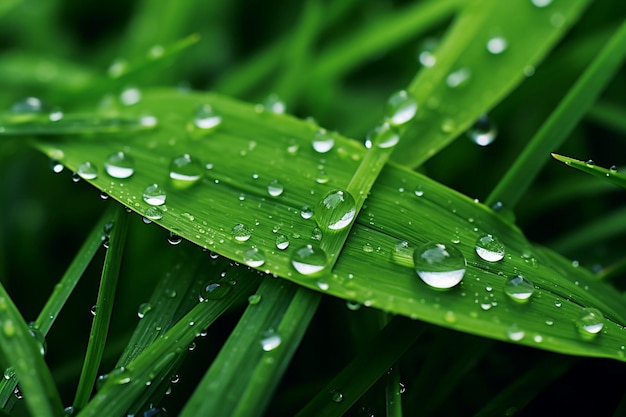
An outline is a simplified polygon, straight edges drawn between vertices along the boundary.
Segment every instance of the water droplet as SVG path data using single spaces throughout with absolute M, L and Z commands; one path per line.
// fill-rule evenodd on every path
M 152 206 L 159 206 L 165 204 L 166 200 L 166 195 L 165 191 L 160 188 L 157 184 L 151 184 L 144 189 L 143 194 L 143 200 L 148 204 Z
M 410 242 L 403 240 L 399 240 L 394 246 L 391 255 L 393 261 L 397 264 L 409 267 L 413 267 L 414 263 L 413 259 L 414 249 L 409 243 Z
M 604 327 L 604 318 L 601 312 L 594 308 L 583 308 L 582 313 L 579 318 L 576 322 L 577 327 L 581 336 L 586 340 L 590 340 L 596 337 Z
M 24 99 L 17 102 L 12 105 L 11 110 L 12 112 L 17 113 L 25 114 L 32 113 L 38 113 L 42 112 L 44 108 L 44 104 L 39 98 L 33 97 L 28 97 Z
M 343 399 L 343 394 L 339 391 L 335 389 L 334 389 L 330 391 L 330 396 L 332 401 L 338 403 L 342 401 Z
M 247 265 L 251 267 L 258 267 L 262 266 L 265 262 L 265 255 L 263 251 L 256 247 L 253 247 L 243 253 L 243 262 Z
M 244 242 L 250 239 L 251 235 L 251 231 L 250 230 L 246 225 L 239 223 L 234 226 L 231 231 L 231 235 L 233 236 L 235 240 L 240 242 Z
M 275 242 L 276 246 L 279 250 L 284 250 L 288 248 L 290 243 L 288 237 L 282 234 L 279 234 L 276 238 Z
M 185 188 L 197 182 L 202 177 L 203 171 L 202 164 L 188 154 L 183 154 L 183 155 L 173 158 L 169 167 L 169 176 L 173 184 L 180 188 Z
M 323 234 L 322 230 L 318 227 L 317 226 L 313 228 L 311 234 L 311 239 L 315 241 L 321 241 Z
M 591 167 L 595 166 L 595 162 L 591 159 L 590 159 L 585 162 L 585 164 L 586 166 Z
M 171 299 L 176 298 L 177 294 L 177 292 L 175 289 L 171 288 L 166 288 L 164 291 L 164 293 L 166 297 Z
M 488 234 L 478 238 L 475 244 L 475 250 L 479 257 L 489 262 L 497 262 L 503 259 L 505 254 L 505 247 L 503 243 L 498 239 L 490 234 Z
M 284 114 L 286 110 L 286 106 L 284 102 L 279 98 L 277 94 L 273 93 L 268 95 L 266 99 L 263 102 L 262 108 L 267 111 L 277 114 Z
M 554 0 L 531 0 L 531 3 L 535 6 L 541 8 L 543 8 L 549 6 L 552 2 Z
M 449 133 L 453 132 L 456 128 L 456 122 L 453 120 L 455 119 L 447 118 L 442 121 L 440 128 L 443 133 Z
M 319 202 L 316 209 L 316 218 L 317 222 L 320 227 L 335 230 L 341 230 L 349 226 L 355 218 L 356 212 L 356 204 L 354 199 L 351 194 L 346 191 L 338 190 L 334 190 L 327 193 Z
M 120 95 L 120 100 L 122 104 L 126 106 L 130 106 L 139 103 L 141 100 L 141 91 L 137 88 L 131 87 L 123 90 Z
M 302 218 L 305 219 L 311 219 L 309 218 L 313 217 L 314 213 L 311 207 L 305 205 L 301 208 L 301 212 L 300 213 Z
M 107 380 L 114 384 L 122 385 L 130 382 L 131 378 L 130 373 L 125 367 L 121 366 L 121 367 L 116 368 L 109 373 Z
M 49 165 L 51 170 L 55 173 L 58 174 L 64 171 L 64 165 L 59 161 L 55 159 L 50 159 Z
M 451 88 L 456 88 L 466 84 L 471 76 L 471 72 L 469 68 L 461 68 L 449 74 L 446 79 L 446 84 Z
M 139 305 L 138 309 L 137 314 L 140 319 L 144 318 L 147 313 L 152 310 L 152 305 L 149 303 L 143 303 Z
M 497 130 L 495 126 L 486 115 L 482 115 L 472 126 L 467 132 L 467 136 L 469 137 L 471 141 L 480 146 L 487 146 L 491 144 L 496 138 L 497 134 Z
M 102 191 L 101 190 L 99 197 L 103 200 L 108 200 L 110 196 L 106 192 Z
M 132 157 L 121 151 L 112 154 L 108 156 L 104 164 L 105 169 L 108 175 L 114 178 L 121 179 L 128 178 L 134 174 L 134 161 Z
M 284 189 L 283 185 L 276 179 L 275 179 L 271 181 L 270 181 L 267 187 L 267 188 L 269 195 L 274 197 L 279 196 L 283 193 Z
M 326 253 L 318 246 L 313 244 L 307 244 L 294 251 L 291 257 L 291 262 L 296 271 L 304 275 L 311 276 L 320 273 L 327 265 L 328 261 Z
M 325 129 L 321 129 L 316 132 L 315 133 L 312 141 L 312 145 L 315 151 L 319 153 L 326 153 L 330 151 L 334 146 L 335 140 Z
M 386 122 L 374 128 L 368 135 L 366 139 L 365 144 L 366 148 L 371 148 L 372 146 L 376 146 L 380 148 L 390 148 L 394 146 L 398 143 L 400 138 L 399 133 L 388 123 Z
M 523 303 L 528 301 L 534 292 L 534 284 L 529 280 L 520 275 L 519 275 L 512 278 L 505 283 L 504 288 L 505 293 L 514 301 Z
M 7 367 L 4 371 L 4 378 L 5 380 L 9 380 L 14 377 L 15 377 L 15 369 L 12 367 Z
M 253 294 L 248 297 L 248 302 L 250 305 L 254 305 L 258 304 L 261 300 L 262 299 L 261 295 L 257 294 Z
M 267 352 L 272 351 L 278 348 L 282 342 L 281 337 L 275 331 L 271 330 L 263 333 L 262 338 L 260 342 L 262 349 Z
M 506 332 L 508 339 L 512 341 L 519 341 L 523 339 L 525 335 L 525 332 L 516 324 L 512 324 L 507 328 Z
M 387 120 L 390 125 L 396 126 L 404 124 L 413 119 L 418 109 L 418 104 L 415 98 L 404 90 L 400 90 L 392 95 L 387 102 L 386 115 Z M 379 144 L 380 147 L 388 147 L 394 145 L 384 146 Z
M 502 37 L 494 37 L 489 39 L 486 45 L 488 52 L 495 55 L 503 53 L 507 48 L 508 45 L 506 39 Z
M 76 172 L 79 177 L 84 179 L 91 180 L 95 179 L 96 178 L 98 173 L 97 170 L 96 166 L 91 163 L 92 162 L 87 161 L 79 165 Z
M 90 310 L 90 314 L 94 317 L 96 316 L 97 312 L 97 306 L 95 305 L 93 305 Z
M 435 38 L 426 38 L 422 43 L 418 52 L 418 59 L 421 64 L 425 67 L 433 67 L 436 63 L 436 58 L 434 53 L 437 48 L 439 44 L 439 40 Z
M 464 275 L 466 263 L 465 259 L 459 250 L 452 246 L 438 243 L 428 243 L 416 249 L 413 256 L 414 260 L 415 269 L 419 277 L 428 285 L 434 288 L 441 289 L 448 289 L 460 283 Z
M 416 196 L 421 197 L 424 195 L 423 187 L 420 185 L 419 185 L 415 188 L 414 192 Z
M 232 285 L 223 281 L 218 282 L 213 282 L 208 284 L 201 290 L 198 298 L 200 302 L 211 300 L 217 300 L 222 298 L 226 296 L 232 289 Z
M 223 121 L 220 115 L 214 112 L 211 106 L 207 104 L 199 106 L 196 111 L 194 117 L 194 125 L 200 129 L 207 130 L 216 128 Z
M 362 304 L 356 301 L 350 300 L 346 300 L 346 306 L 349 310 L 354 311 L 355 311 L 359 310 L 362 306 Z
M 145 223 L 149 223 L 154 220 L 158 220 L 162 219 L 163 215 L 163 209 L 162 211 L 159 207 L 153 206 L 149 206 L 144 212 L 144 221 Z
M 29 327 L 29 332 L 34 339 L 35 339 L 37 344 L 39 348 L 40 354 L 44 357 L 47 351 L 47 342 L 44 335 L 43 334 L 39 329 L 32 326 L 32 323 Z
M 181 236 L 175 233 L 170 231 L 169 234 L 168 238 L 167 240 L 170 245 L 175 246 L 179 245 L 182 241 L 183 240 Z
M 612 165 L 609 169 L 610 173 L 614 173 L 612 174 L 618 173 L 618 167 L 616 165 Z

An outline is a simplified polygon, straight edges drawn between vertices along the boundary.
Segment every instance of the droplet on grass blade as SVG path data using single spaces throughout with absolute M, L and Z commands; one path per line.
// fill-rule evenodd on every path
M 583 308 L 582 312 L 576 323 L 579 333 L 584 340 L 592 340 L 600 333 L 604 326 L 604 318 L 602 313 L 598 310 L 594 308 Z
M 105 170 L 109 176 L 119 179 L 124 179 L 128 178 L 134 174 L 134 159 L 123 151 L 119 151 L 108 156 L 104 164 Z
M 480 146 L 487 146 L 494 142 L 496 138 L 497 134 L 497 130 L 495 126 L 487 116 L 488 115 L 481 115 L 478 119 L 467 132 L 467 135 L 471 141 Z
M 535 291 L 534 284 L 529 280 L 520 275 L 519 275 L 512 278 L 505 283 L 504 287 L 504 291 L 511 300 L 521 303 L 526 303 L 531 297 Z
M 496 262 L 500 261 L 504 258 L 505 252 L 505 247 L 503 243 L 498 239 L 491 234 L 487 234 L 478 238 L 475 244 L 475 250 L 480 258 L 489 262 Z
M 144 201 L 148 204 L 152 206 L 157 206 L 164 205 L 166 201 L 166 195 L 165 191 L 160 188 L 158 184 L 151 184 L 144 189 L 142 196 Z
M 451 288 L 460 283 L 464 276 L 466 263 L 465 259 L 459 250 L 452 246 L 439 243 L 428 243 L 416 249 L 413 256 L 415 269 L 419 277 L 428 285 L 437 289 L 446 289 Z
M 247 265 L 251 267 L 259 267 L 264 264 L 266 260 L 265 255 L 263 251 L 257 247 L 253 247 L 243 253 L 243 262 Z
M 246 225 L 239 223 L 232 227 L 231 234 L 237 242 L 244 242 L 250 239 L 251 235 L 251 231 L 250 230 Z
M 222 120 L 221 116 L 214 111 L 210 105 L 205 104 L 198 107 L 194 115 L 193 121 L 195 126 L 203 130 L 210 130 L 214 129 L 221 124 Z
M 389 99 L 387 103 L 385 115 L 389 125 L 398 126 L 406 123 L 413 119 L 418 109 L 418 104 L 415 98 L 405 90 L 400 90 L 392 95 Z M 389 147 L 394 145 L 384 146 L 379 144 L 380 147 Z
M 179 188 L 186 188 L 197 182 L 202 176 L 204 170 L 199 162 L 188 154 L 183 154 L 171 160 L 169 168 L 169 176 L 173 184 Z
M 86 161 L 78 166 L 77 170 L 77 174 L 80 178 L 90 180 L 97 179 L 98 171 L 95 165 L 88 161 Z
M 319 246 L 312 244 L 307 244 L 294 251 L 291 256 L 291 263 L 296 271 L 303 275 L 309 276 L 313 276 L 324 270 L 328 263 L 327 255 Z
M 334 190 L 327 193 L 319 202 L 316 208 L 316 221 L 321 228 L 333 230 L 341 230 L 349 226 L 352 222 L 356 214 L 356 204 L 354 199 L 349 192 L 342 190 Z
M 316 133 L 315 131 L 312 141 L 312 145 L 315 151 L 319 153 L 326 153 L 330 151 L 334 147 L 335 141 L 333 137 L 324 129 L 319 129 Z

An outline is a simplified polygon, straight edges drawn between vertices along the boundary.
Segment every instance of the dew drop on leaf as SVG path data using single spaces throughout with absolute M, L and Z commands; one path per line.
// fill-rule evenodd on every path
M 310 219 L 312 216 L 313 218 L 314 213 L 311 207 L 304 205 L 301 209 L 300 214 L 303 219 Z
M 418 104 L 415 98 L 404 90 L 400 90 L 392 95 L 388 100 L 385 113 L 386 118 L 389 125 L 398 126 L 406 123 L 413 119 L 418 109 Z M 393 142 L 393 145 L 383 146 L 379 144 L 380 147 L 389 147 L 395 145 Z
M 84 179 L 91 180 L 95 179 L 97 177 L 98 173 L 96 166 L 91 163 L 92 162 L 87 161 L 79 165 L 76 172 L 79 177 Z
M 439 39 L 430 37 L 432 38 L 427 38 L 423 41 L 418 50 L 418 59 L 421 64 L 425 67 L 433 67 L 436 63 L 436 58 L 434 53 L 437 48 L 439 44 Z
M 279 334 L 272 330 L 264 332 L 261 339 L 260 343 L 263 351 L 267 352 L 272 351 L 278 348 L 282 342 L 282 340 Z
M 246 225 L 239 223 L 234 226 L 231 231 L 231 234 L 237 242 L 244 242 L 250 239 L 251 235 L 251 231 L 250 230 Z
M 152 310 L 152 305 L 149 303 L 143 303 L 139 305 L 138 309 L 137 314 L 140 319 L 144 318 L 147 313 Z
M 262 296 L 258 294 L 253 294 L 248 297 L 248 302 L 250 305 L 254 305 L 259 304 L 262 298 Z
M 278 95 L 274 93 L 270 93 L 267 97 L 263 102 L 262 107 L 265 111 L 268 111 L 275 114 L 284 114 L 286 110 L 286 106 L 284 102 L 280 99 Z
M 553 1 L 554 0 L 530 0 L 533 5 L 539 8 L 541 8 L 549 6 Z
M 29 327 L 29 331 L 30 335 L 34 338 L 39 349 L 40 354 L 44 357 L 47 351 L 47 342 L 43 333 L 37 328 L 30 325 Z
M 400 137 L 398 132 L 387 122 L 386 122 L 376 127 L 370 132 L 368 134 L 365 143 L 365 147 L 369 149 L 373 146 L 376 146 L 380 148 L 390 148 L 396 145 L 399 141 Z
M 120 151 L 109 155 L 104 163 L 104 167 L 107 174 L 113 178 L 122 179 L 128 178 L 134 174 L 134 162 L 133 158 L 124 152 Z
M 449 74 L 446 79 L 446 84 L 451 88 L 456 88 L 461 86 L 467 83 L 471 76 L 471 72 L 469 68 L 461 68 Z
M 120 100 L 123 105 L 128 106 L 135 105 L 141 101 L 141 92 L 138 88 L 134 87 L 130 87 L 123 90 L 120 94 Z
M 267 188 L 269 195 L 275 197 L 279 196 L 283 193 L 284 189 L 283 185 L 276 179 L 269 181 Z
M 158 220 L 162 219 L 163 215 L 163 210 L 156 206 L 149 206 L 144 212 L 144 219 L 145 219 L 149 221 L 146 222 L 145 220 L 143 221 L 147 223 L 148 223 L 154 220 Z
M 496 262 L 500 261 L 504 258 L 505 252 L 505 247 L 503 243 L 498 239 L 491 234 L 487 234 L 478 238 L 475 244 L 475 250 L 480 258 L 489 262 Z
M 328 263 L 327 255 L 319 246 L 312 244 L 307 244 L 294 251 L 291 256 L 291 263 L 295 270 L 301 274 L 308 276 L 313 276 L 324 270 Z
M 290 243 L 288 237 L 283 234 L 279 234 L 276 238 L 275 242 L 276 246 L 279 250 L 284 250 L 288 248 Z
M 206 285 L 201 290 L 198 298 L 200 302 L 211 300 L 215 300 L 220 299 L 227 295 L 232 289 L 232 285 L 225 282 L 220 281 L 218 282 L 213 282 Z
M 466 263 L 465 259 L 459 250 L 452 246 L 439 243 L 428 243 L 416 249 L 413 254 L 415 270 L 420 278 L 428 285 L 434 288 L 441 289 L 446 289 L 451 288 L 460 283 L 464 275 Z
M 64 165 L 59 161 L 55 159 L 50 159 L 49 163 L 50 169 L 51 169 L 53 173 L 59 174 L 59 173 L 63 172 L 64 168 Z
M 215 128 L 221 124 L 222 120 L 221 116 L 214 111 L 210 105 L 205 104 L 198 107 L 195 112 L 193 121 L 195 126 L 201 129 L 206 130 L 210 130 Z
M 338 403 L 342 401 L 343 399 L 343 394 L 339 391 L 335 389 L 334 389 L 330 391 L 330 397 L 332 401 Z
M 349 192 L 342 190 L 334 190 L 327 193 L 318 203 L 316 210 L 316 220 L 319 226 L 324 229 L 337 230 L 341 230 L 349 226 L 355 218 L 356 212 L 356 204 L 354 199 Z
M 583 339 L 590 340 L 596 337 L 604 327 L 604 318 L 602 313 L 598 310 L 594 308 L 583 308 L 582 312 L 576 323 L 579 333 Z
M 251 267 L 259 267 L 264 264 L 266 260 L 264 252 L 260 249 L 256 247 L 253 247 L 243 253 L 243 262 L 247 265 Z
M 193 158 L 188 154 L 183 154 L 171 160 L 169 168 L 169 176 L 175 186 L 181 188 L 185 188 L 197 182 L 202 177 L 203 171 L 202 165 L 194 158 Z
M 489 53 L 496 55 L 503 53 L 507 48 L 508 45 L 506 39 L 502 37 L 493 37 L 487 41 L 486 47 Z
M 170 245 L 175 246 L 179 245 L 182 241 L 183 240 L 181 236 L 173 232 L 170 232 L 167 240 Z
M 518 275 L 510 279 L 505 283 L 504 287 L 504 291 L 511 300 L 521 303 L 525 303 L 530 299 L 534 292 L 534 284 L 529 280 L 520 275 Z
M 477 120 L 467 131 L 467 135 L 471 141 L 480 146 L 487 146 L 491 144 L 496 138 L 497 134 L 497 130 L 495 126 L 487 116 L 488 115 L 481 115 Z
M 506 334 L 509 340 L 514 341 L 519 341 L 523 339 L 525 335 L 525 332 L 516 324 L 512 324 L 507 327 Z
M 326 153 L 330 151 L 334 146 L 335 140 L 325 129 L 321 129 L 314 133 L 312 144 L 315 151 L 319 153 Z

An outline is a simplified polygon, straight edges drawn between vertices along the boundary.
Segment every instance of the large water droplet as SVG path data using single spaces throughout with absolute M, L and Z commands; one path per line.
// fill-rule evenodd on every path
M 313 244 L 307 244 L 294 251 L 291 257 L 291 262 L 296 271 L 303 275 L 312 276 L 321 272 L 327 265 L 328 261 L 326 253 L 318 246 Z
M 276 238 L 275 242 L 276 246 L 279 250 L 284 250 L 288 248 L 290 243 L 290 242 L 287 236 L 283 234 L 279 234 Z
M 91 180 L 95 179 L 97 177 L 98 173 L 96 166 L 91 163 L 92 162 L 87 161 L 79 165 L 76 172 L 79 177 L 84 179 Z
M 283 185 L 276 179 L 274 179 L 268 183 L 267 189 L 270 196 L 275 196 L 273 197 L 279 196 L 283 193 L 284 189 Z
M 461 68 L 449 74 L 446 79 L 446 84 L 451 88 L 456 88 L 466 84 L 471 76 L 471 72 L 469 68 Z
M 594 308 L 583 308 L 582 313 L 579 318 L 576 322 L 576 325 L 582 338 L 590 340 L 596 337 L 604 327 L 604 318 L 602 313 L 598 310 Z
M 243 262 L 247 265 L 251 267 L 259 267 L 264 264 L 266 259 L 263 251 L 256 247 L 253 247 L 243 253 Z
M 282 342 L 282 340 L 279 334 L 272 330 L 264 332 L 261 339 L 260 343 L 263 351 L 267 352 L 272 351 L 278 348 Z
M 251 232 L 249 228 L 245 225 L 240 223 L 241 224 L 237 224 L 231 229 L 231 234 L 235 239 L 236 240 L 240 242 L 244 242 L 250 239 L 251 236 Z
M 152 310 L 152 305 L 149 303 L 142 303 L 138 308 L 137 314 L 140 319 L 144 318 L 147 313 Z
M 488 234 L 478 238 L 475 244 L 475 250 L 479 257 L 489 262 L 497 262 L 503 259 L 505 254 L 505 247 L 503 243 L 498 239 L 490 234 Z
M 105 169 L 108 175 L 114 178 L 121 179 L 128 178 L 134 174 L 134 161 L 132 157 L 121 151 L 112 154 L 108 156 L 104 164 Z
M 386 117 L 389 124 L 396 126 L 404 124 L 412 120 L 416 113 L 418 106 L 418 104 L 415 98 L 404 90 L 400 90 L 392 95 L 387 102 L 386 113 Z
M 519 275 L 512 278 L 505 283 L 504 288 L 505 293 L 513 300 L 517 302 L 523 303 L 528 301 L 534 292 L 534 284 L 529 280 L 520 275 Z
M 366 148 L 371 148 L 372 146 L 376 146 L 380 148 L 390 148 L 394 146 L 398 143 L 400 138 L 399 133 L 388 123 L 386 122 L 376 127 L 370 132 L 368 134 L 365 143 Z
M 193 158 L 188 154 L 183 154 L 183 155 L 173 158 L 169 167 L 169 175 L 173 184 L 180 188 L 186 188 L 195 183 L 200 179 L 203 173 L 202 165 L 194 158 Z
M 321 129 L 314 133 L 312 144 L 315 151 L 319 153 L 326 153 L 330 151 L 334 146 L 335 140 L 325 129 Z
M 487 41 L 486 47 L 489 53 L 496 55 L 503 53 L 507 48 L 508 44 L 505 38 L 501 37 L 493 37 Z
M 441 289 L 448 289 L 460 283 L 464 275 L 466 263 L 465 259 L 459 250 L 452 246 L 438 243 L 428 243 L 415 250 L 413 257 L 416 271 L 419 277 L 428 285 L 434 288 Z
M 165 191 L 160 188 L 157 184 L 151 184 L 144 189 L 142 197 L 145 202 L 152 206 L 159 206 L 165 204 L 166 200 L 166 195 Z
M 487 116 L 488 115 L 482 115 L 472 126 L 467 132 L 467 136 L 469 137 L 471 141 L 480 146 L 487 146 L 491 144 L 496 139 L 497 133 L 497 129 Z
M 320 227 L 335 230 L 341 230 L 349 226 L 355 218 L 356 212 L 356 204 L 354 199 L 351 194 L 346 191 L 340 190 L 333 190 L 326 194 L 319 202 L 316 209 L 316 221 Z
M 211 106 L 207 104 L 199 106 L 196 111 L 194 117 L 194 125 L 200 129 L 207 130 L 216 128 L 223 121 L 220 115 L 214 112 Z

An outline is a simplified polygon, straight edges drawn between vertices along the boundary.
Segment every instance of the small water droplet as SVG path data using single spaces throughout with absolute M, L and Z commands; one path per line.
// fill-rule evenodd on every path
M 205 104 L 198 107 L 194 115 L 194 119 L 193 119 L 195 126 L 201 129 L 206 130 L 210 130 L 215 128 L 221 124 L 222 120 L 221 116 L 215 112 L 210 105 Z
M 276 349 L 281 345 L 282 341 L 281 337 L 273 330 L 268 331 L 263 333 L 260 343 L 263 351 L 267 352 L 272 351 Z
M 15 377 L 15 369 L 12 367 L 7 367 L 4 371 L 4 378 L 5 380 L 9 380 L 14 377 Z
M 91 163 L 92 162 L 87 161 L 79 165 L 76 172 L 79 177 L 84 179 L 91 180 L 95 179 L 96 178 L 98 174 L 96 166 Z
M 426 284 L 434 288 L 441 289 L 447 289 L 455 286 L 460 283 L 464 275 L 466 263 L 465 259 L 459 250 L 452 246 L 439 243 L 428 243 L 416 249 L 413 255 L 415 268 L 418 275 Z
M 350 300 L 346 300 L 346 306 L 349 310 L 354 311 L 355 311 L 359 310 L 362 306 L 362 304 L 356 301 Z
M 144 318 L 147 313 L 152 310 L 152 305 L 149 303 L 143 303 L 139 305 L 138 309 L 137 314 L 140 319 Z
M 166 288 L 164 291 L 165 296 L 171 299 L 176 298 L 177 294 L 177 292 L 175 289 L 171 288 Z
M 110 196 L 109 195 L 109 194 L 103 191 L 101 191 L 99 195 L 102 200 L 108 200 Z
M 505 283 L 504 288 L 505 293 L 513 300 L 517 302 L 523 303 L 528 301 L 534 292 L 534 284 L 529 280 L 520 275 L 519 275 L 512 278 Z
M 34 97 L 28 97 L 15 103 L 11 106 L 11 111 L 15 113 L 25 114 L 32 113 L 41 113 L 44 109 L 44 105 L 42 101 L 38 98 Z
M 262 298 L 262 296 L 258 294 L 253 294 L 248 297 L 248 302 L 250 305 L 254 305 L 259 304 Z
M 334 389 L 330 391 L 330 396 L 332 401 L 338 403 L 342 401 L 343 399 L 343 394 L 339 391 L 335 389 Z
M 424 195 L 423 187 L 420 185 L 419 185 L 415 188 L 414 192 L 416 196 L 421 197 Z
M 531 3 L 535 6 L 539 8 L 543 8 L 548 6 L 554 1 L 552 0 L 531 0 Z
M 182 241 L 183 240 L 181 236 L 175 233 L 170 231 L 169 234 L 168 238 L 167 240 L 170 245 L 175 246 L 179 245 Z
M 586 340 L 590 340 L 596 337 L 604 327 L 604 318 L 602 313 L 598 310 L 594 308 L 583 308 L 582 313 L 576 322 L 576 325 L 582 338 Z
M 319 184 L 327 184 L 330 179 L 329 175 L 324 171 L 323 170 L 319 170 L 316 176 L 315 181 Z
M 618 173 L 618 169 L 616 165 L 612 165 L 609 169 L 610 173 L 614 173 L 612 174 Z
M 286 106 L 284 102 L 279 98 L 277 94 L 273 93 L 268 95 L 266 99 L 263 101 L 262 108 L 267 111 L 277 114 L 284 114 L 286 110 Z
M 244 242 L 250 239 L 251 235 L 251 231 L 250 230 L 246 225 L 239 223 L 234 226 L 231 231 L 231 234 L 237 242 Z
M 104 164 L 105 170 L 109 176 L 119 179 L 123 179 L 128 178 L 134 174 L 134 162 L 133 158 L 124 152 L 120 151 L 109 155 L 106 160 Z
M 152 206 L 159 206 L 165 204 L 166 200 L 166 195 L 165 191 L 160 188 L 157 184 L 151 184 L 144 189 L 142 196 L 144 201 L 148 204 Z
M 44 335 L 43 334 L 38 328 L 34 327 L 31 322 L 29 326 L 29 331 L 30 335 L 34 338 L 39 348 L 40 354 L 44 357 L 47 351 L 47 342 Z
M 450 118 L 445 118 L 441 123 L 440 127 L 441 131 L 445 133 L 449 133 L 453 132 L 456 128 L 456 123 L 454 119 Z
M 269 195 L 275 197 L 279 196 L 283 193 L 284 189 L 283 185 L 276 179 L 269 181 L 267 188 Z
M 90 310 L 90 314 L 94 317 L 96 316 L 97 312 L 97 306 L 95 305 L 93 305 Z
M 108 375 L 107 380 L 114 384 L 123 385 L 129 383 L 131 379 L 130 371 L 122 366 L 111 371 Z
M 332 230 L 341 230 L 349 226 L 355 218 L 356 212 L 356 204 L 354 199 L 351 194 L 346 191 L 340 190 L 334 190 L 327 193 L 319 202 L 316 209 L 316 221 L 320 227 Z
M 222 298 L 228 294 L 232 290 L 232 286 L 223 279 L 218 282 L 213 282 L 206 285 L 201 290 L 198 298 L 200 302 L 204 302 L 210 300 L 217 300 Z
M 388 123 L 386 122 L 374 128 L 367 136 L 365 143 L 366 148 L 371 148 L 372 146 L 376 146 L 380 148 L 390 148 L 394 146 L 398 143 L 400 138 L 399 133 Z
M 312 145 L 315 151 L 319 153 L 326 153 L 330 151 L 334 146 L 335 141 L 333 137 L 324 129 L 320 129 L 313 135 Z
M 149 223 L 154 220 L 158 220 L 162 219 L 163 215 L 163 210 L 161 210 L 161 208 L 154 206 L 149 206 L 144 212 L 144 221 L 145 223 Z
M 586 166 L 591 167 L 595 166 L 595 162 L 591 159 L 590 159 L 585 162 L 585 164 Z
M 305 206 L 302 207 L 300 213 L 302 218 L 305 219 L 311 219 L 309 218 L 313 217 L 314 213 L 311 207 L 305 205 Z
M 388 100 L 385 114 L 388 122 L 391 125 L 398 126 L 406 123 L 413 119 L 418 109 L 418 104 L 415 98 L 404 90 L 400 90 L 392 95 Z M 393 145 L 386 146 L 378 145 L 381 147 L 388 147 Z
M 64 165 L 59 161 L 57 159 L 51 158 L 49 162 L 50 169 L 55 173 L 58 174 L 64 171 Z
M 313 244 L 308 244 L 301 247 L 293 252 L 291 258 L 291 263 L 296 271 L 303 275 L 312 276 L 317 274 L 324 270 L 327 265 L 328 261 L 326 253 L 318 246 Z
M 472 126 L 467 132 L 467 136 L 469 137 L 471 141 L 480 146 L 487 146 L 491 144 L 496 138 L 497 134 L 497 130 L 495 126 L 486 115 L 482 115 Z
M 134 105 L 140 102 L 142 97 L 141 92 L 138 88 L 134 87 L 130 87 L 123 90 L 120 94 L 120 100 L 123 105 L 128 106 Z
M 475 250 L 479 257 L 489 262 L 496 262 L 500 261 L 504 258 L 505 252 L 505 247 L 503 243 L 498 239 L 490 234 L 488 234 L 478 238 L 475 244 Z
M 466 84 L 471 76 L 471 70 L 468 68 L 461 68 L 449 74 L 446 79 L 446 84 L 451 88 L 456 88 Z
M 323 234 L 322 230 L 318 227 L 314 227 L 312 230 L 311 235 L 311 239 L 315 241 L 321 241 Z
M 493 37 L 487 41 L 486 47 L 489 53 L 496 55 L 503 53 L 507 48 L 508 44 L 505 38 L 501 37 Z
M 283 234 L 279 234 L 276 238 L 275 242 L 276 246 L 279 250 L 284 250 L 288 248 L 290 243 L 290 242 L 287 236 Z
M 175 186 L 182 188 L 186 188 L 195 183 L 202 177 L 203 171 L 202 164 L 188 154 L 183 154 L 183 155 L 173 158 L 170 163 L 169 170 L 169 176 Z
M 525 332 L 516 324 L 512 324 L 507 328 L 506 332 L 508 339 L 512 341 L 519 341 L 523 339 L 525 335 Z
M 418 51 L 418 59 L 421 64 L 425 67 L 433 67 L 436 63 L 436 58 L 434 53 L 437 48 L 439 44 L 439 39 L 430 37 L 432 38 L 426 38 L 422 43 Z
M 247 265 L 251 267 L 258 267 L 262 266 L 265 262 L 265 255 L 263 251 L 256 247 L 253 247 L 243 253 L 243 262 Z

